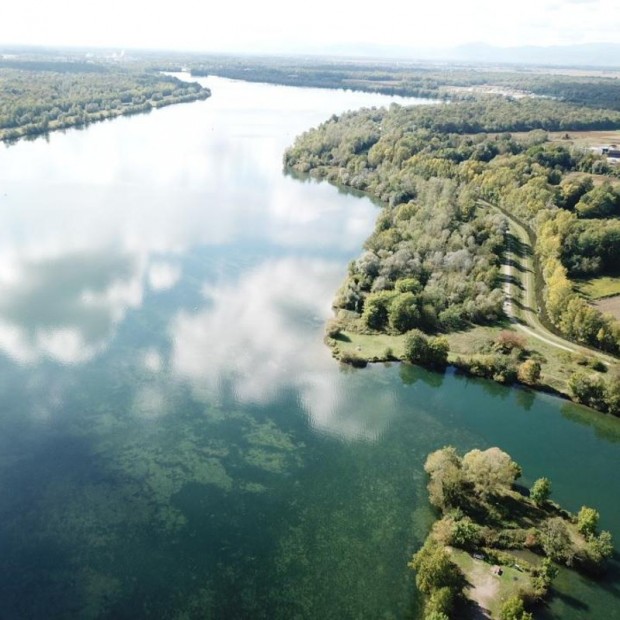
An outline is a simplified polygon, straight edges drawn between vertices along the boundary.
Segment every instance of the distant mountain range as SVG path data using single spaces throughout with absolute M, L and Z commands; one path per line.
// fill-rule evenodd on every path
M 484 44 L 469 44 L 460 46 L 451 50 L 451 58 L 475 62 L 493 62 L 527 64 L 589 66 L 620 67 L 620 44 L 612 43 L 592 43 L 588 44 L 559 46 L 529 46 L 501 48 Z
M 400 59 L 404 61 L 449 61 L 496 64 L 523 64 L 548 66 L 615 67 L 620 68 L 620 43 L 594 43 L 574 45 L 501 47 L 480 43 L 472 43 L 449 48 L 417 48 L 413 47 L 365 44 L 350 44 L 330 46 L 321 48 L 320 54 L 372 59 Z M 308 50 L 299 50 L 300 53 L 319 53 Z

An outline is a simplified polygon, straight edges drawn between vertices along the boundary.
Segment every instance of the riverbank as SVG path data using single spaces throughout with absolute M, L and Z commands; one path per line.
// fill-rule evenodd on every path
M 550 343 L 522 336 L 507 319 L 496 326 L 472 326 L 461 331 L 444 334 L 449 344 L 448 364 L 468 375 L 487 378 L 504 385 L 520 385 L 538 391 L 555 395 L 578 403 L 570 387 L 570 378 L 579 373 L 588 372 L 604 377 L 610 370 L 598 364 L 596 356 L 559 350 Z M 351 317 L 349 317 L 349 329 L 335 330 L 336 322 L 330 322 L 324 341 L 330 348 L 335 359 L 357 367 L 363 367 L 370 363 L 379 363 L 399 361 L 406 362 L 405 349 L 406 334 L 391 335 L 384 333 L 360 333 L 351 329 Z M 524 375 L 519 376 L 518 367 L 529 359 L 540 362 L 541 371 L 536 380 L 526 380 Z M 517 346 L 502 349 L 501 340 L 506 338 L 506 334 L 514 334 Z
M 104 65 L 84 65 L 77 63 L 47 63 L 43 70 L 38 63 L 16 62 L 9 68 L 0 66 L 0 141 L 11 143 L 23 138 L 30 138 L 73 127 L 84 127 L 93 123 L 118 117 L 150 112 L 155 109 L 175 104 L 207 99 L 211 94 L 210 90 L 195 82 L 185 82 L 173 76 L 135 70 L 123 70 Z

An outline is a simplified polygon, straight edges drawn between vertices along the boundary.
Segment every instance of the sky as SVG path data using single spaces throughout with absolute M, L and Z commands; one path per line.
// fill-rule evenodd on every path
M 81 0 L 11 0 L 3 5 L 0 26 L 0 44 L 170 49 L 219 52 L 329 52 L 336 47 L 361 45 L 392 46 L 414 48 L 442 48 L 480 42 L 499 46 L 552 45 L 599 42 L 620 42 L 620 1 L 616 0 L 436 0 L 422 2 L 414 0 L 385 0 L 370 3 L 348 0 L 314 0 L 302 3 L 289 0 L 219 0 L 215 2 L 180 0 L 165 3 L 160 0 L 108 0 L 98 3 Z

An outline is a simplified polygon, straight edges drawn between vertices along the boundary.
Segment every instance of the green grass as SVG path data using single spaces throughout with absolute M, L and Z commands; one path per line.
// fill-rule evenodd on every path
M 496 326 L 473 326 L 469 329 L 446 334 L 450 346 L 449 363 L 460 357 L 467 359 L 474 355 L 491 351 L 492 344 L 503 330 L 511 330 L 521 334 L 526 339 L 526 348 L 530 355 L 542 362 L 541 386 L 548 386 L 557 392 L 569 396 L 568 380 L 573 373 L 580 371 L 592 372 L 591 365 L 597 358 L 593 355 L 566 352 L 514 329 L 507 320 Z M 404 335 L 372 334 L 360 334 L 349 330 L 341 332 L 341 336 L 335 340 L 335 357 L 340 358 L 342 354 L 349 353 L 370 362 L 384 361 L 403 358 Z M 386 354 L 391 349 L 391 358 Z
M 617 295 L 620 295 L 620 276 L 602 276 L 596 278 L 575 280 L 575 286 L 578 292 L 589 300 L 596 300 Z
M 401 358 L 403 355 L 404 335 L 396 335 L 378 334 L 374 335 L 360 334 L 347 331 L 343 331 L 341 336 L 336 341 L 336 345 L 341 353 L 353 353 L 360 357 L 369 361 L 375 361 L 388 360 L 387 351 L 391 349 L 393 358 Z
M 521 591 L 529 589 L 530 578 L 528 573 L 512 567 L 502 566 L 503 575 L 499 576 L 493 575 L 491 571 L 492 564 L 485 561 L 474 559 L 468 552 L 451 548 L 451 560 L 459 566 L 470 586 L 465 591 L 467 596 L 489 611 L 490 618 L 498 618 L 501 607 L 504 601 L 512 596 L 520 594 Z M 485 582 L 497 585 L 492 597 L 481 600 L 477 600 L 479 589 L 484 589 Z

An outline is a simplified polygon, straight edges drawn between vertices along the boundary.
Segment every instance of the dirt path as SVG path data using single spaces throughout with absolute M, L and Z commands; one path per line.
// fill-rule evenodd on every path
M 508 244 L 501 267 L 501 272 L 504 279 L 504 289 L 506 296 L 504 308 L 506 314 L 517 329 L 551 346 L 568 352 L 582 354 L 590 356 L 594 355 L 608 365 L 614 364 L 618 361 L 611 356 L 574 343 L 548 330 L 542 323 L 539 316 L 540 311 L 536 296 L 535 258 L 528 231 L 518 220 L 505 211 L 489 203 L 483 202 L 485 206 L 496 210 L 506 217 L 509 223 Z
M 468 575 L 471 584 L 466 589 L 466 594 L 468 598 L 476 603 L 478 607 L 476 616 L 479 618 L 489 618 L 490 614 L 489 610 L 492 604 L 498 595 L 499 589 L 499 583 L 498 578 L 491 574 L 489 566 L 484 563 L 476 563 L 472 570 Z

